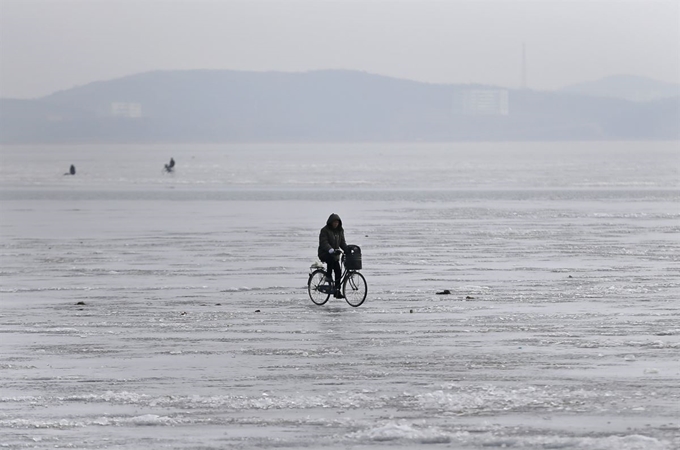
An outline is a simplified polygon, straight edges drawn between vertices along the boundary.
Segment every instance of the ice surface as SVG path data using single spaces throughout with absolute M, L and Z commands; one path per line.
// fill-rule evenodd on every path
M 680 155 L 677 143 L 543 144 L 129 147 L 4 147 L 0 169 L 0 448 L 177 448 L 271 448 L 380 449 L 384 448 L 668 450 L 680 448 Z M 349 242 L 361 245 L 369 291 L 366 303 L 357 309 L 333 298 L 322 308 L 311 303 L 305 287 L 319 231 L 332 211 L 342 216 Z M 172 156 L 177 162 L 175 174 L 162 174 L 162 166 Z M 77 176 L 61 176 L 71 163 L 77 165 Z

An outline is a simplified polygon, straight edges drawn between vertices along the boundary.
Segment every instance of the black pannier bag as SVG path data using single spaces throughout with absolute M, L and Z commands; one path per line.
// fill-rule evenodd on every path
M 348 250 L 346 255 L 345 264 L 345 268 L 352 270 L 358 270 L 362 269 L 362 263 L 361 250 L 359 246 L 353 245 L 348 245 Z

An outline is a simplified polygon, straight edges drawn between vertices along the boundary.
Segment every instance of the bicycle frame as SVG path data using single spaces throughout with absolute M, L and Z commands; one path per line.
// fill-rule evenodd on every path
M 353 273 L 358 272 L 360 271 L 353 269 L 347 269 L 344 264 L 345 257 L 344 253 L 343 255 L 340 261 L 339 261 L 341 265 L 341 275 L 339 285 L 343 285 L 348 277 Z M 329 268 L 325 267 L 322 269 L 327 276 L 329 274 L 328 269 Z
M 359 272 L 360 271 L 353 269 L 347 269 L 345 265 L 346 254 L 345 256 L 344 252 L 340 261 L 342 274 L 340 280 L 340 284 L 342 285 L 351 273 Z

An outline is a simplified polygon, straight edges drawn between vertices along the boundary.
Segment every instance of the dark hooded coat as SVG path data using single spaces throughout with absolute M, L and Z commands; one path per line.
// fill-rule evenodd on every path
M 342 221 L 337 214 L 331 214 L 328 219 L 325 227 L 322 228 L 319 235 L 319 241 L 318 254 L 319 258 L 323 260 L 331 248 L 336 249 L 340 248 L 347 253 L 347 246 L 342 225 Z M 337 228 L 332 228 L 332 223 L 334 220 L 338 220 L 339 224 Z

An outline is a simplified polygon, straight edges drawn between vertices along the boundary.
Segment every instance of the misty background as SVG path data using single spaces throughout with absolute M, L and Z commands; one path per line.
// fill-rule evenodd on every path
M 680 130 L 678 1 L 390 1 L 0 0 L 0 447 L 137 450 L 141 448 L 338 449 L 410 449 L 414 448 L 624 450 L 680 450 L 680 325 Z M 369 296 L 359 309 L 334 298 L 322 307 L 310 302 L 307 282 L 317 257 L 319 230 L 333 211 L 342 217 L 348 243 L 360 246 Z
M 679 139 L 680 133 L 680 3 L 676 1 L 475 1 L 172 1 L 1 0 L 0 11 L 0 143 L 52 142 L 275 141 L 452 140 Z

